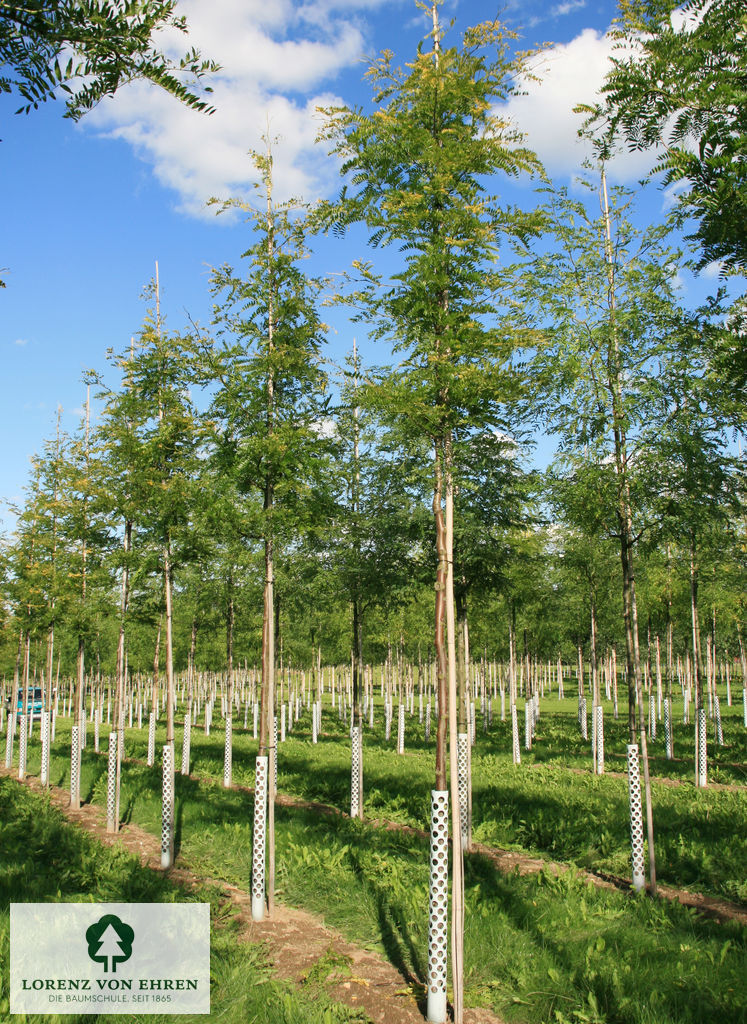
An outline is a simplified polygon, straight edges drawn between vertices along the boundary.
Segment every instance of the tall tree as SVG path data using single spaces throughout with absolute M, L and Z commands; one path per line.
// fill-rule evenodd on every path
M 338 202 L 324 208 L 322 221 L 340 230 L 359 220 L 367 225 L 373 245 L 390 245 L 402 251 L 401 265 L 390 281 L 380 282 L 369 265 L 357 263 L 361 284 L 357 295 L 375 337 L 392 341 L 403 360 L 382 388 L 380 402 L 418 439 L 430 439 L 433 453 L 433 510 L 437 541 L 435 629 L 439 694 L 433 834 L 443 832 L 446 779 L 447 712 L 451 730 L 452 813 L 458 815 L 457 779 L 456 662 L 453 579 L 454 437 L 498 420 L 497 407 L 506 392 L 509 342 L 486 324 L 493 311 L 493 268 L 500 234 L 528 229 L 528 221 L 500 207 L 485 184 L 495 174 L 514 176 L 537 165 L 533 155 L 519 147 L 520 137 L 495 113 L 496 105 L 512 92 L 516 65 L 507 57 L 507 37 L 496 21 L 467 30 L 461 46 L 442 47 L 437 5 L 418 4 L 434 22 L 429 45 L 422 46 L 404 71 L 394 67 L 392 53 L 385 53 L 367 72 L 374 89 L 374 111 L 330 108 L 323 136 L 343 158 L 342 172 L 349 177 Z M 447 879 L 433 877 L 428 1012 L 431 1021 L 446 1019 L 445 906 Z M 454 836 L 452 950 L 455 1020 L 462 1020 L 463 880 L 458 816 Z
M 188 339 L 166 332 L 161 314 L 158 269 L 156 265 L 156 275 L 150 293 L 154 302 L 127 366 L 132 415 L 136 426 L 138 488 L 144 488 L 148 512 L 142 531 L 144 541 L 151 545 L 160 574 L 166 659 L 166 736 L 163 752 L 163 789 L 162 866 L 167 867 L 173 863 L 174 825 L 174 705 L 175 699 L 173 649 L 173 584 L 175 567 L 186 557 L 184 541 L 189 534 L 198 438 L 196 416 L 190 395 L 193 378 L 192 358 Z M 154 678 L 154 706 L 158 698 Z
M 565 455 L 596 468 L 593 475 L 612 501 L 620 558 L 629 696 L 628 717 L 631 748 L 640 744 L 646 788 L 651 886 L 655 888 L 653 828 L 647 763 L 635 574 L 635 547 L 645 505 L 638 488 L 643 478 L 635 473 L 644 426 L 652 420 L 652 409 L 662 410 L 661 391 L 681 321 L 672 290 L 678 255 L 666 246 L 670 226 L 666 222 L 639 233 L 629 220 L 630 195 L 615 189 L 611 206 L 603 167 L 597 195 L 600 213 L 594 215 L 582 199 L 571 199 L 565 189 L 551 190 L 546 208 L 549 233 L 555 245 L 544 245 L 516 278 L 507 280 L 513 294 L 529 313 L 528 325 L 544 331 L 544 339 L 534 336 L 537 349 L 533 364 L 536 375 L 538 407 L 544 408 L 549 425 L 562 436 Z M 644 886 L 635 867 L 636 885 Z M 631 790 L 631 808 L 638 802 Z M 517 304 L 516 317 L 524 315 Z M 639 843 L 632 837 L 634 853 Z

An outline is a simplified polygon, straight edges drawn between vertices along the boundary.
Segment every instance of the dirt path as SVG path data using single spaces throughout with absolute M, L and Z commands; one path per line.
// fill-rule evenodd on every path
M 267 942 L 271 962 L 278 976 L 300 985 L 311 970 L 322 965 L 324 986 L 331 998 L 363 1013 L 375 1024 L 423 1024 L 425 1013 L 424 985 L 416 977 L 403 975 L 377 954 L 354 945 L 318 918 L 304 911 L 276 902 L 273 917 L 259 923 L 251 920 L 251 894 L 233 885 L 193 873 L 182 854 L 180 865 L 168 872 L 168 878 L 187 889 L 205 883 L 216 885 L 238 910 L 242 938 L 252 943 Z M 110 846 L 119 845 L 138 856 L 144 866 L 160 872 L 160 840 L 134 824 L 125 824 L 117 835 L 107 834 L 105 809 L 86 803 L 76 810 L 69 808 L 69 791 L 51 785 L 47 791 L 53 804 L 73 823 L 93 834 L 98 840 Z M 464 1014 L 465 1024 L 502 1024 L 501 1020 L 487 1009 L 467 1009 Z M 23 783 L 39 793 L 45 791 L 36 776 L 27 775 Z M 17 780 L 17 772 L 0 766 L 0 775 Z

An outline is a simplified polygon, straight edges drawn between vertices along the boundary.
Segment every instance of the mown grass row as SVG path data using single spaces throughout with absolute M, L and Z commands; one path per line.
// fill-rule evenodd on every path
M 560 711 L 556 700 L 546 701 L 531 752 L 522 750 L 522 764 L 512 765 L 509 724 L 495 721 L 489 735 L 478 730 L 473 755 L 473 835 L 477 841 L 626 877 L 630 877 L 630 850 L 627 782 L 621 757 L 627 741 L 623 724 L 610 721 L 605 736 L 610 771 L 601 777 L 590 774 L 589 743 L 582 740 L 568 699 Z M 747 788 L 697 790 L 690 780 L 677 778 L 687 765 L 656 758 L 652 763 L 657 872 L 660 882 L 747 903 Z M 389 742 L 384 742 L 382 714 L 373 733 L 367 730 L 364 739 L 364 796 L 366 817 L 391 820 L 425 830 L 429 829 L 430 790 L 433 784 L 433 746 L 425 743 L 416 715 L 408 721 L 405 755 L 395 753 L 396 726 Z M 279 790 L 289 796 L 325 803 L 344 811 L 349 809 L 350 749 L 346 727 L 335 714 L 325 709 L 322 737 L 312 745 L 305 718 L 279 747 Z M 208 737 L 200 727 L 192 730 L 192 773 L 223 779 L 223 723 L 216 721 Z M 724 717 L 725 747 L 710 747 L 735 776 L 747 762 L 747 733 L 741 721 L 741 708 L 733 707 Z M 257 744 L 235 719 L 233 739 L 233 777 L 235 782 L 252 788 Z M 59 720 L 53 765 L 57 784 L 66 785 L 69 768 L 69 721 Z M 127 755 L 144 761 L 147 751 L 147 728 L 126 730 Z M 31 743 L 29 765 L 39 765 L 38 735 Z M 675 780 L 676 785 L 656 782 L 656 775 Z M 152 782 L 158 791 L 161 783 L 155 771 Z M 86 753 L 91 754 L 91 726 Z

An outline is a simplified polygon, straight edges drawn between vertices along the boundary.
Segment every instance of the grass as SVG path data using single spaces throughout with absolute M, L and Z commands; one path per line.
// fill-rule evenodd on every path
M 625 731 L 622 721 L 605 723 L 608 773 L 599 778 L 590 772 L 590 743 L 581 740 L 570 698 L 559 706 L 555 699 L 545 702 L 532 752 L 522 751 L 522 765 L 512 765 L 510 727 L 496 719 L 488 736 L 479 729 L 473 753 L 473 834 L 477 841 L 630 878 L 630 849 L 627 780 L 611 772 L 624 773 Z M 655 740 L 652 772 L 682 784 L 670 785 L 654 781 L 653 794 L 657 871 L 660 882 L 747 903 L 747 804 L 744 791 L 698 790 L 690 782 L 691 765 L 661 757 L 662 738 Z M 364 740 L 365 816 L 386 819 L 427 830 L 433 774 L 433 744 L 426 744 L 416 716 L 408 721 L 405 756 L 394 753 L 396 726 L 390 743 L 385 742 L 380 717 L 373 735 L 366 729 Z M 301 799 L 320 802 L 345 810 L 349 808 L 349 742 L 337 715 L 325 713 L 325 734 L 315 746 L 301 723 L 280 748 L 279 787 L 282 792 Z M 740 777 L 740 763 L 747 763 L 747 732 L 741 723 L 741 705 L 727 709 L 724 701 L 725 748 L 710 747 L 712 754 L 710 777 Z M 192 773 L 223 778 L 222 730 L 217 722 L 210 736 L 196 728 L 192 734 Z M 235 721 L 233 741 L 233 778 L 240 785 L 253 786 L 257 743 Z M 146 759 L 147 730 L 127 730 L 127 750 L 131 757 Z M 690 727 L 679 726 L 674 752 L 692 737 Z M 143 787 L 160 786 L 157 770 Z M 65 780 L 67 760 L 54 763 Z M 60 748 L 64 749 L 66 726 L 62 723 Z M 104 772 L 101 758 L 92 772 Z
M 589 766 L 588 746 L 576 735 L 575 713 L 546 709 L 541 719 L 533 751 L 517 766 L 511 765 L 508 728 L 497 721 L 489 738 L 480 733 L 474 751 L 475 833 L 484 840 L 569 861 L 572 867 L 557 879 L 549 870 L 532 876 L 500 875 L 486 859 L 474 855 L 466 861 L 466 992 L 468 1005 L 488 1005 L 507 1021 L 521 1024 L 692 1024 L 718 1018 L 721 1024 L 743 1024 L 747 1019 L 747 978 L 744 928 L 706 921 L 679 905 L 594 888 L 575 869 L 587 865 L 629 874 L 626 780 L 563 771 L 564 764 Z M 425 977 L 427 938 L 427 841 L 418 836 L 302 809 L 278 807 L 275 815 L 279 898 L 320 914 L 354 941 L 382 951 L 414 986 Z M 658 784 L 654 793 L 660 879 L 740 898 L 745 876 L 745 794 Z M 177 838 L 180 858 L 200 874 L 250 887 L 252 795 L 222 786 L 222 731 L 217 722 L 211 736 L 193 732 L 193 772 L 211 778 L 177 780 Z M 406 755 L 398 757 L 379 731 L 365 738 L 366 813 L 426 828 L 433 750 L 409 722 Z M 280 789 L 300 797 L 347 807 L 349 750 L 343 724 L 327 713 L 324 738 L 315 747 L 299 725 L 280 751 Z M 160 827 L 160 770 L 129 761 L 123 772 L 122 807 L 126 817 L 158 835 Z M 105 794 L 105 758 L 92 754 L 90 738 L 83 765 L 83 796 L 103 805 Z M 256 743 L 235 723 L 234 779 L 252 785 Z M 51 780 L 66 783 L 68 727 L 60 721 Z M 145 758 L 146 731 L 127 730 L 129 755 Z M 735 714 L 725 722 L 732 757 L 742 741 Z M 609 729 L 611 760 L 625 739 Z M 663 761 L 676 778 L 679 766 Z
M 179 1019 L 188 1024 L 219 1018 L 222 1024 L 335 1024 L 358 1019 L 354 1013 L 328 999 L 321 984 L 302 991 L 273 978 L 264 947 L 238 941 L 238 924 L 213 885 L 187 894 L 160 875 L 142 867 L 138 859 L 119 848 L 107 848 L 82 831 L 68 824 L 45 798 L 6 778 L 0 778 L 0 964 L 9 964 L 9 902 L 209 902 L 211 909 L 211 1015 L 180 1015 Z M 33 1024 L 44 1021 L 92 1024 L 99 1015 L 61 1014 L 19 1014 L 12 1019 Z M 7 965 L 0 974 L 0 1021 L 10 1020 Z M 151 1024 L 168 1024 L 174 1016 L 147 1015 Z M 134 1024 L 144 1018 L 135 1014 L 116 1017 L 123 1024 Z

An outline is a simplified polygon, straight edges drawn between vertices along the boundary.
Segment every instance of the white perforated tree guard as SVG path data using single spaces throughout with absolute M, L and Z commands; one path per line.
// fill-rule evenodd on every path
M 360 798 L 362 786 L 362 739 L 361 730 L 357 725 L 352 728 L 351 745 L 351 817 L 357 818 L 361 810 Z
M 19 744 L 19 756 L 18 779 L 22 781 L 25 777 L 27 761 L 27 749 L 28 737 L 26 715 L 22 713 L 20 717 Z
M 281 719 L 280 724 L 281 728 L 280 733 L 280 741 L 285 743 L 286 735 L 286 713 L 287 715 L 286 705 L 283 703 L 281 706 Z
M 581 698 L 580 716 L 581 734 L 584 740 L 588 739 L 587 705 L 586 696 Z
M 431 794 L 431 825 L 430 848 L 428 964 L 427 1020 L 436 1024 L 445 1024 L 447 1007 L 446 992 L 448 945 L 448 792 L 433 790 Z
M 398 713 L 398 727 L 397 750 L 398 754 L 404 754 L 405 723 L 405 708 L 403 704 L 400 703 Z
M 142 703 L 138 702 L 138 710 L 137 714 L 138 720 L 138 729 L 142 729 Z
M 315 744 L 318 742 L 318 732 L 317 709 L 317 705 L 318 704 L 314 703 L 311 708 L 312 714 L 312 743 Z
M 116 782 L 117 760 L 117 735 L 116 731 L 111 731 L 109 735 L 107 773 L 107 832 L 114 833 L 117 831 L 116 810 Z
M 706 788 L 707 784 L 707 733 L 706 712 L 706 708 L 699 708 L 697 717 L 698 745 L 697 782 L 698 787 Z
M 385 741 L 388 742 L 391 736 L 392 712 L 392 706 L 387 699 L 385 706 Z
M 525 701 L 525 716 L 524 714 L 525 722 L 524 721 L 525 729 L 525 748 L 528 752 L 532 747 L 532 725 L 531 718 L 532 714 L 530 701 Z
M 652 740 L 656 740 L 657 725 L 655 696 L 652 691 L 649 695 L 649 735 Z
M 664 714 L 664 724 L 665 738 L 666 758 L 670 761 L 673 757 L 673 743 L 671 723 L 671 702 L 668 696 L 664 700 L 663 708 Z
M 603 708 L 601 704 L 596 706 L 594 710 L 595 716 L 595 738 L 596 742 L 595 751 L 595 770 L 598 775 L 604 774 L 605 768 L 604 745 L 604 725 Z
M 175 783 L 174 772 L 175 763 L 173 741 L 164 744 L 162 752 L 163 763 L 162 778 L 162 812 L 161 835 L 161 869 L 167 869 L 172 866 L 174 858 L 174 787 Z
M 185 776 L 189 775 L 190 763 L 191 733 L 191 713 L 187 711 L 184 719 L 183 740 L 181 766 L 181 774 Z
M 458 733 L 458 757 L 457 761 L 458 771 L 458 782 L 460 827 L 463 849 L 470 849 L 469 794 L 469 737 L 467 733 Z
M 252 860 L 252 891 L 251 911 L 253 921 L 262 921 L 265 916 L 265 863 L 268 774 L 268 756 L 256 757 L 255 768 L 254 806 Z
M 94 752 L 99 753 L 100 745 L 100 717 L 98 713 L 94 716 Z
M 505 690 L 502 689 L 500 692 L 501 720 L 502 721 L 506 721 L 505 700 Z
M 149 720 L 148 745 L 147 760 L 147 766 L 153 766 L 155 761 L 155 743 L 156 721 L 156 716 L 154 711 L 151 710 Z
M 636 891 L 642 891 L 645 886 L 644 851 L 644 839 L 642 815 L 642 806 L 638 748 L 638 744 L 628 744 L 627 749 L 631 841 L 632 878 L 633 886 Z
M 425 721 L 424 734 L 426 742 L 430 739 L 431 723 L 431 703 L 429 699 L 426 705 Z
M 224 788 L 230 788 L 232 783 L 232 716 L 229 712 L 225 719 L 224 750 L 224 760 L 223 783 Z
M 513 764 L 520 764 L 521 760 L 518 718 L 516 704 L 512 700 L 511 705 L 512 739 Z
M 42 713 L 41 724 L 41 754 L 40 781 L 42 785 L 47 785 L 49 778 L 50 727 L 50 713 L 46 710 Z
M 70 781 L 70 801 L 71 807 L 76 808 L 80 806 L 80 745 L 79 727 L 73 724 L 71 732 L 71 758 Z

